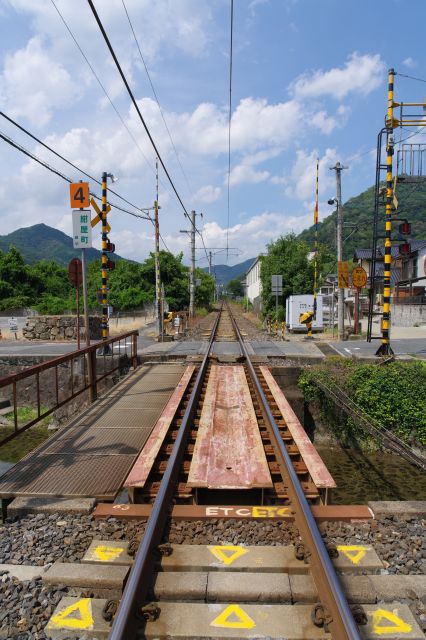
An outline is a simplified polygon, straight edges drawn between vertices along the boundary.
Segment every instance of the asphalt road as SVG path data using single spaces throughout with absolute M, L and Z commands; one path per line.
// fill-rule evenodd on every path
M 374 356 L 381 343 L 380 340 L 374 340 L 369 343 L 365 341 L 355 341 L 333 342 L 329 343 L 330 347 L 334 348 L 339 354 L 345 357 L 360 356 Z M 426 339 L 418 338 L 409 338 L 405 339 L 399 339 L 391 340 L 391 347 L 396 355 L 412 355 L 418 358 L 426 359 Z
M 54 357 L 69 353 L 77 349 L 76 342 L 55 342 L 49 341 L 43 342 L 41 341 L 36 343 L 29 341 L 24 342 L 22 341 L 4 340 L 0 342 L 0 357 L 15 356 L 50 356 Z M 138 336 L 138 350 L 150 345 L 154 343 L 154 339 L 143 336 Z M 113 347 L 118 350 L 118 344 Z M 130 341 L 127 342 L 128 346 L 130 346 Z M 83 341 L 81 347 L 85 346 Z

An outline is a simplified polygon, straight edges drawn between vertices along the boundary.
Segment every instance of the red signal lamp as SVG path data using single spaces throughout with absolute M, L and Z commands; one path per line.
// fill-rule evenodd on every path
M 399 229 L 399 233 L 403 235 L 407 235 L 411 233 L 411 224 L 408 222 L 404 222 L 400 224 L 398 228 Z
M 404 256 L 409 255 L 411 252 L 411 244 L 406 242 L 399 245 L 399 253 Z
M 109 271 L 113 271 L 115 268 L 115 262 L 112 260 L 108 259 L 106 263 L 106 267 Z
M 106 244 L 105 252 L 111 253 L 115 251 L 115 244 L 111 242 L 108 241 Z

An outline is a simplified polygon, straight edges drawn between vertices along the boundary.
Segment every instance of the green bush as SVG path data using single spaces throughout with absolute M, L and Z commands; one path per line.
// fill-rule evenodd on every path
M 333 404 L 315 384 L 315 379 L 334 382 L 369 416 L 383 427 L 390 430 L 408 444 L 426 446 L 426 395 L 423 391 L 426 387 L 426 362 L 395 362 L 381 366 L 373 364 L 358 364 L 348 360 L 334 359 L 325 365 L 304 371 L 299 379 L 299 385 L 304 393 L 306 401 L 319 403 L 323 416 L 330 420 L 332 429 L 343 440 L 354 439 L 371 444 L 371 438 L 366 434 L 349 418 L 343 415 L 336 421 L 336 411 Z

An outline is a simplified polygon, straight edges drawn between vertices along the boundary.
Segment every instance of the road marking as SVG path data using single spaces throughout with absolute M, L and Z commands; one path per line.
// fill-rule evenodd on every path
M 61 628 L 68 629 L 93 629 L 93 618 L 90 598 L 84 598 L 69 606 L 52 616 L 46 628 L 55 629 Z M 74 617 L 77 613 L 78 617 Z
M 238 546 L 229 545 L 225 546 L 218 545 L 216 546 L 208 546 L 208 548 L 213 555 L 220 561 L 224 564 L 228 566 L 238 558 L 248 553 L 248 549 Z M 231 555 L 227 554 L 227 552 L 231 552 Z
M 351 353 L 350 349 L 346 348 L 344 348 L 345 351 L 350 354 Z
M 396 615 L 397 609 L 391 611 L 383 609 L 379 609 L 372 612 L 372 617 L 373 633 L 379 635 L 388 634 L 392 634 L 393 637 L 395 633 L 408 633 L 412 631 L 412 626 Z M 392 624 L 383 625 L 382 621 L 391 622 Z
M 120 556 L 123 552 L 125 548 L 106 546 L 108 545 L 101 545 L 96 547 L 94 551 L 94 555 L 100 560 L 104 562 L 107 562 L 111 560 L 114 560 Z
M 256 625 L 256 624 L 240 606 L 234 604 L 229 606 L 210 623 L 210 626 L 226 628 L 253 629 Z
M 337 550 L 347 557 L 353 564 L 357 565 L 366 554 L 367 550 L 371 549 L 371 547 L 364 546 L 360 545 L 338 545 Z
M 114 345 L 113 349 L 123 349 L 124 347 L 124 345 Z M 126 348 L 127 346 L 131 346 L 132 344 L 132 342 L 126 342 L 125 344 Z

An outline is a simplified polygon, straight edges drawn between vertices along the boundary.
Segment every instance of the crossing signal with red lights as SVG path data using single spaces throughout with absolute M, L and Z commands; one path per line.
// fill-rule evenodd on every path
M 403 256 L 409 255 L 411 252 L 411 244 L 406 242 L 399 245 L 399 254 Z
M 109 241 L 106 244 L 105 252 L 110 253 L 116 252 L 115 251 L 115 244 Z
M 409 222 L 405 221 L 406 222 L 401 223 L 398 228 L 400 234 L 405 235 L 409 235 L 411 232 L 411 225 Z
M 107 270 L 112 271 L 115 269 L 115 263 L 113 260 L 109 259 L 107 259 L 106 264 L 106 266 L 105 264 Z

